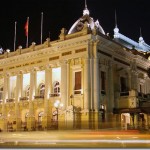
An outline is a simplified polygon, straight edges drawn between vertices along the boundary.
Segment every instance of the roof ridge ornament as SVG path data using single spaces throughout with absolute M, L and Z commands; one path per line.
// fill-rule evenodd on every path
M 144 40 L 142 36 L 142 31 L 140 26 L 140 33 L 139 42 L 140 44 L 144 43 Z
M 86 0 L 85 1 L 85 8 L 87 8 L 87 4 Z
M 115 12 L 115 23 L 114 34 L 114 38 L 119 38 L 119 29 L 117 23 L 117 18 L 116 9 Z
M 118 28 L 117 23 L 117 18 L 116 9 L 115 11 L 115 28 Z
M 90 13 L 87 7 L 87 1 L 85 0 L 85 7 L 83 11 L 83 16 L 87 15 L 91 14 Z

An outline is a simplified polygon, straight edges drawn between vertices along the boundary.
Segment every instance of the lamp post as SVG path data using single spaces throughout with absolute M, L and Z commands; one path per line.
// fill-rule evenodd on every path
M 63 103 L 59 103 L 61 102 L 58 100 L 56 100 L 54 104 L 54 106 L 56 109 L 57 114 L 56 115 L 57 119 L 56 117 L 57 121 L 57 130 L 58 128 L 58 112 L 59 108 L 62 108 L 63 107 Z
M 105 108 L 103 104 L 100 104 L 100 109 L 102 122 L 103 121 L 105 120 Z

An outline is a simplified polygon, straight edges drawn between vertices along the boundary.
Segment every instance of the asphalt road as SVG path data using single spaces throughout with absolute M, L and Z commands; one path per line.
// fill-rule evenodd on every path
M 150 148 L 150 136 L 149 132 L 141 132 L 137 130 L 85 130 L 66 130 L 60 131 L 42 131 L 22 132 L 1 132 L 0 135 L 0 148 Z

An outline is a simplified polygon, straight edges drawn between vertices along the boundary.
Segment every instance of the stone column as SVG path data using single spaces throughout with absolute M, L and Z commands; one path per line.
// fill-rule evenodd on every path
M 87 59 L 89 58 L 85 59 L 84 70 L 84 110 L 89 111 L 89 107 L 90 97 L 90 76 L 89 78 L 90 70 L 89 59 Z
M 99 62 L 98 58 L 95 58 L 94 61 L 94 110 L 97 112 L 99 109 L 100 105 L 99 100 L 100 102 L 100 94 L 99 96 L 100 92 L 99 75 Z
M 36 73 L 37 75 L 36 69 L 32 69 L 34 70 L 31 70 L 30 77 L 30 89 L 29 100 L 32 101 L 34 99 L 36 87 Z
M 84 65 L 84 87 L 83 91 L 84 95 L 84 109 L 82 113 L 81 119 L 82 121 L 81 120 L 82 126 L 82 128 L 89 128 L 89 111 L 90 95 L 91 91 L 90 90 L 90 62 L 89 58 L 85 58 Z
M 148 86 L 149 88 L 148 80 L 148 76 L 146 74 L 144 78 L 145 80 L 145 91 L 146 95 L 148 92 Z
M 61 102 L 63 105 L 62 110 L 61 108 L 62 113 L 61 111 L 61 117 L 57 117 L 59 118 L 58 122 L 59 120 L 58 126 L 59 124 L 59 128 L 64 128 L 66 126 L 65 119 L 65 111 L 67 107 L 68 95 L 67 96 L 68 92 L 67 91 L 68 87 L 67 80 L 69 77 L 67 76 L 68 74 L 67 70 L 68 68 L 67 61 L 65 60 L 63 61 L 61 61 L 61 86 L 60 90 L 61 94 Z M 73 121 L 74 123 L 74 120 Z
M 94 98 L 94 74 L 95 76 L 94 71 L 94 58 L 90 58 L 90 67 L 89 65 L 90 71 L 90 79 L 89 77 L 90 81 L 90 90 L 91 94 L 90 92 L 89 106 L 90 113 L 92 114 L 94 110 L 94 101 L 95 103 Z M 93 115 L 90 115 L 91 119 L 93 119 Z M 91 122 L 93 122 L 92 120 Z
M 10 78 L 9 74 L 4 74 L 4 85 L 3 98 L 2 109 L 2 113 L 3 125 L 1 126 L 3 126 L 2 130 L 5 131 L 7 130 L 7 119 L 6 104 L 6 99 L 8 99 L 8 88 L 9 78 Z
M 52 68 L 47 66 L 45 70 L 45 97 L 44 95 L 45 100 L 49 99 L 49 95 L 51 92 L 52 76 Z
M 8 97 L 7 96 L 8 99 L 11 98 L 10 85 L 10 76 L 8 75 L 7 81 L 7 85 Z
M 63 104 L 63 110 L 67 109 L 66 108 L 67 94 L 67 61 L 63 61 L 61 64 L 61 90 L 60 88 L 61 92 L 61 101 Z
M 114 82 L 113 67 L 113 63 L 111 60 L 109 63 L 108 72 L 109 86 L 109 90 L 108 88 L 109 94 L 109 101 L 108 104 L 109 102 L 108 107 L 108 111 L 111 112 L 113 111 L 114 105 Z
M 16 84 L 16 88 L 15 101 L 15 110 L 16 124 L 16 130 L 20 130 L 21 128 L 21 122 L 20 109 L 18 104 L 19 100 L 19 99 L 21 96 L 21 88 L 22 80 L 21 82 L 22 77 L 22 73 L 20 71 L 17 76 Z
M 137 91 L 138 89 L 138 72 L 134 71 L 133 73 L 132 80 L 133 89 Z
M 21 70 L 20 75 L 20 92 L 19 97 L 23 97 L 23 72 Z
M 70 94 L 70 90 L 69 92 L 70 86 L 70 61 L 67 61 L 67 93 L 66 106 L 67 108 L 70 104 L 69 105 Z
M 42 123 L 42 127 L 45 129 L 49 129 L 51 127 L 52 111 L 52 107 L 50 107 L 50 103 L 49 99 L 50 100 L 49 96 L 51 92 L 52 76 L 52 68 L 48 66 L 46 66 L 45 73 L 45 89 L 44 104 L 44 115 Z
M 93 123 L 93 128 L 98 128 L 99 124 L 99 116 L 100 100 L 100 81 L 99 77 L 100 77 L 99 67 L 100 69 L 99 64 L 99 60 L 97 52 L 97 46 L 99 41 L 97 39 L 94 43 L 93 47 L 94 55 L 93 71 L 94 77 L 93 76 L 94 82 L 94 83 L 93 87 L 90 87 L 94 89 L 93 92 L 94 96 L 93 94 L 94 98 L 94 106 L 93 119 L 94 125 Z
M 113 114 L 113 109 L 115 104 L 114 103 L 114 80 L 113 65 L 113 61 L 109 61 L 108 72 L 107 74 L 108 80 L 107 84 L 109 85 L 108 89 L 108 93 L 106 94 L 108 94 L 107 103 L 107 108 L 106 112 L 107 111 L 106 113 L 108 120 L 110 123 L 110 127 L 112 127 L 112 129 L 115 125 L 115 121 L 116 123 L 115 119 L 116 119 L 114 115 Z
M 10 87 L 9 82 L 10 78 L 9 74 L 5 74 L 4 77 L 4 88 L 3 101 L 5 104 L 6 100 L 7 98 L 8 100 L 8 84 Z
M 33 130 L 35 127 L 35 120 L 34 111 L 33 102 L 35 94 L 36 82 L 36 71 L 35 67 L 32 71 L 31 69 L 30 78 L 30 86 L 29 101 L 29 115 L 27 119 L 27 126 L 28 130 Z
M 138 127 L 138 114 L 136 112 L 134 115 L 134 126 L 136 130 Z
M 15 102 L 19 102 L 19 98 L 21 97 L 21 92 L 22 86 L 21 88 L 22 82 L 22 74 L 20 71 L 17 76 L 16 85 L 16 91 L 15 98 Z

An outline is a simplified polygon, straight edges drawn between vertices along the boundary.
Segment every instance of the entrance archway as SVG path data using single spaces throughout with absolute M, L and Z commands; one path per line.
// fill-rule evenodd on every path
M 121 116 L 121 124 L 123 129 L 127 129 L 127 128 L 130 123 L 130 114 L 128 113 L 122 113 Z

